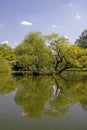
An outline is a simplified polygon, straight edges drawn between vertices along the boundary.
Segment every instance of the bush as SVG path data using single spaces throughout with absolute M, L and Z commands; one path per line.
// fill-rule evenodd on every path
M 11 73 L 11 68 L 9 64 L 8 65 L 8 61 L 7 61 L 2 58 L 0 58 L 0 73 Z

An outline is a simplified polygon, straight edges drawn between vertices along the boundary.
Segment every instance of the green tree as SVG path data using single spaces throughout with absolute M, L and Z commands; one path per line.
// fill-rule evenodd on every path
M 11 68 L 8 62 L 9 61 L 7 61 L 0 56 L 0 73 L 11 73 Z
M 79 38 L 75 41 L 75 45 L 76 44 L 81 47 L 86 48 L 87 48 L 87 30 L 85 30 L 81 33 L 81 37 L 80 35 Z
M 15 49 L 16 57 L 17 55 L 17 62 L 15 63 L 14 68 L 15 70 L 19 70 L 28 71 L 33 74 L 46 73 L 51 73 L 53 70 L 53 62 L 54 58 L 51 51 L 50 50 L 45 44 L 45 42 L 43 38 L 43 37 L 40 32 L 32 32 L 27 35 L 25 37 L 22 43 L 18 45 Z
M 11 48 L 8 44 L 4 43 L 2 44 L 0 44 L 0 55 L 5 59 L 9 61 L 12 61 L 16 59 L 15 52 L 14 54 L 14 49 Z
M 80 51 L 80 48 L 78 46 L 69 44 L 69 40 L 63 36 L 59 36 L 58 34 L 53 34 L 55 33 L 51 34 L 47 36 L 46 37 L 48 43 L 50 43 L 50 47 L 55 57 L 55 61 L 54 66 L 56 72 L 59 73 L 60 73 L 69 68 L 76 67 L 81 67 L 80 63 L 78 59 Z
M 82 67 L 83 68 L 87 68 L 87 49 L 81 48 L 80 51 L 81 49 L 80 54 L 79 61 Z

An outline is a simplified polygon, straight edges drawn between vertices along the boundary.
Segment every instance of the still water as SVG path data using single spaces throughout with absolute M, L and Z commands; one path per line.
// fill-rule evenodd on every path
M 59 77 L 55 76 L 51 77 L 35 77 L 23 76 L 25 77 L 19 76 L 13 76 L 4 74 L 0 74 L 0 130 L 87 130 L 87 74 L 77 74 L 73 73 L 73 74 L 64 75 L 63 77 Z

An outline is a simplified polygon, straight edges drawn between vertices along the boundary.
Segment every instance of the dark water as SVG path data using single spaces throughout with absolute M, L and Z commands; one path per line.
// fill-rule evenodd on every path
M 14 76 L 2 74 L 0 74 L 0 130 L 87 130 L 87 74 L 81 74 L 83 75 L 72 73 L 74 74 L 69 74 L 60 78 L 60 77 L 55 76 L 51 77 L 30 77 L 24 76 L 26 77 L 18 76 Z

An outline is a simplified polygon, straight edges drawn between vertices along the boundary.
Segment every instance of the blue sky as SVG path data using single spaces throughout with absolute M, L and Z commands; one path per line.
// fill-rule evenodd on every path
M 0 0 L 0 43 L 2 43 L 4 41 L 10 42 L 8 43 L 12 46 L 14 46 L 16 44 L 21 42 L 24 38 L 25 34 L 29 33 L 31 31 L 41 31 L 43 35 L 44 34 L 48 34 L 53 32 L 58 33 L 58 34 L 67 36 L 72 44 L 85 28 L 86 30 L 87 28 L 87 0 Z

